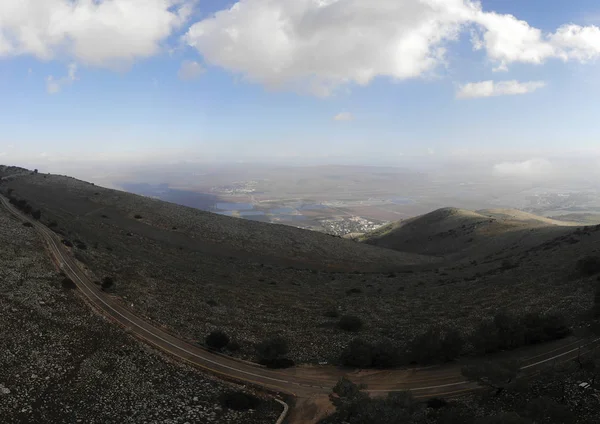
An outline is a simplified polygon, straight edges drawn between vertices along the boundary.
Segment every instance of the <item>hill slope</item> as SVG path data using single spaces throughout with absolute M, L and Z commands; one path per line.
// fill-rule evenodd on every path
M 386 339 L 399 346 L 432 326 L 454 327 L 467 334 L 480 320 L 494 316 L 500 308 L 517 313 L 528 311 L 554 311 L 574 320 L 591 307 L 594 278 L 574 275 L 578 258 L 600 252 L 600 227 L 582 229 L 527 222 L 449 208 L 391 226 L 378 233 L 380 238 L 412 253 L 404 253 L 298 229 L 225 217 L 100 187 L 66 177 L 28 173 L 0 183 L 3 192 L 13 189 L 12 195 L 23 198 L 42 211 L 41 221 L 74 245 L 69 249 L 93 281 L 112 276 L 116 282 L 111 294 L 137 314 L 188 339 L 201 343 L 209 332 L 221 328 L 240 344 L 239 357 L 255 360 L 255 344 L 270 335 L 281 335 L 290 342 L 290 357 L 299 362 L 335 361 L 352 338 L 360 337 L 374 343 Z M 340 315 L 355 315 L 365 323 L 359 332 L 342 331 L 337 325 Z M 442 256 L 435 259 L 422 253 Z
M 505 209 L 483 210 L 475 212 L 456 208 L 443 208 L 421 216 L 390 224 L 373 232 L 362 235 L 357 239 L 364 243 L 400 251 L 440 256 L 469 256 L 474 258 L 512 247 L 516 245 L 520 248 L 527 248 L 539 244 L 564 232 L 568 232 L 570 227 L 577 224 L 548 219 L 517 210 Z

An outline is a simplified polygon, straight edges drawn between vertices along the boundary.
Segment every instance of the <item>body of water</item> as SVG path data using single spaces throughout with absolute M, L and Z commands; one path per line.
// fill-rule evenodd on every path
M 221 210 L 230 211 L 234 210 L 241 211 L 246 211 L 253 210 L 254 208 L 253 204 L 247 203 L 216 203 L 216 209 Z

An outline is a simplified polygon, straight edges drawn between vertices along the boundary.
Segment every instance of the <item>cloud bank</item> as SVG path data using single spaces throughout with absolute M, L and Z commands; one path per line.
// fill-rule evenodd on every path
M 435 76 L 449 65 L 448 51 L 461 34 L 470 34 L 473 49 L 482 53 L 495 70 L 502 71 L 517 63 L 540 65 L 552 59 L 585 63 L 600 58 L 600 28 L 594 25 L 565 24 L 550 32 L 545 32 L 514 16 L 484 10 L 480 1 L 471 0 L 241 0 L 229 7 L 190 25 L 188 21 L 196 5 L 195 0 L 3 0 L 0 4 L 0 58 L 29 55 L 45 60 L 57 59 L 91 66 L 121 69 L 138 60 L 156 55 L 177 36 L 199 53 L 206 62 L 268 87 L 305 91 L 321 96 L 328 96 L 344 85 L 366 85 L 379 77 L 402 80 Z
M 303 89 L 318 95 L 328 95 L 343 84 L 367 85 L 376 77 L 387 77 L 397 80 L 430 76 L 439 68 L 447 65 L 447 50 L 462 32 L 470 31 L 474 50 L 482 50 L 497 70 L 507 70 L 512 63 L 541 64 L 552 58 L 567 61 L 586 62 L 600 57 L 600 29 L 594 26 L 563 25 L 554 32 L 546 33 L 513 16 L 484 11 L 480 2 L 469 0 L 334 0 L 241 0 L 230 8 L 192 25 L 183 39 L 202 55 L 206 61 L 269 87 Z

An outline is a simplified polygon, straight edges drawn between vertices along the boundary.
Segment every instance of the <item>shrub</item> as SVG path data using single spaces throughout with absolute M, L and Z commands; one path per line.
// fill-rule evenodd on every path
M 287 340 L 280 336 L 276 336 L 264 340 L 257 345 L 256 349 L 260 363 L 265 365 L 287 354 L 289 350 Z
M 338 323 L 339 328 L 345 331 L 355 332 L 360 330 L 363 326 L 362 320 L 358 317 L 350 315 L 346 315 L 341 317 Z
M 441 342 L 441 355 L 443 360 L 450 361 L 456 359 L 461 353 L 464 347 L 465 341 L 458 330 L 454 329 L 449 329 L 448 331 L 447 329 Z
M 516 348 L 524 344 L 524 336 L 520 322 L 515 317 L 504 312 L 498 312 L 494 318 L 494 324 L 496 328 L 497 342 L 499 350 L 508 350 Z
M 358 294 L 362 293 L 362 290 L 358 288 L 351 288 L 346 291 L 346 295 Z
M 41 212 L 39 209 L 32 212 L 32 217 L 37 220 L 40 220 L 41 216 Z
M 241 348 L 240 344 L 236 341 L 235 340 L 231 340 L 226 347 L 226 349 L 232 352 L 235 352 L 240 350 Z
M 73 247 L 73 243 L 70 241 L 66 239 L 63 239 L 62 242 L 65 246 L 69 247 Z
M 34 227 L 32 226 L 34 225 L 29 222 L 24 222 L 23 225 L 24 226 L 29 228 Z
M 373 346 L 372 351 L 372 366 L 376 368 L 383 368 L 381 369 L 391 368 L 399 366 L 402 362 L 402 357 L 399 350 L 388 340 L 384 340 L 379 342 Z
M 381 341 L 377 344 L 373 345 L 358 337 L 350 342 L 346 348 L 342 352 L 340 358 L 340 362 L 343 366 L 362 368 L 381 368 L 383 369 L 396 367 L 401 364 L 402 360 L 399 350 L 388 340 Z
M 138 214 L 137 213 L 134 217 L 134 218 L 140 220 L 138 219 L 142 219 L 142 216 Z
M 361 339 L 353 339 L 342 353 L 340 359 L 341 364 L 348 367 L 369 368 L 373 365 L 373 346 L 367 342 Z
M 429 364 L 438 359 L 441 349 L 441 341 L 442 339 L 440 329 L 429 329 L 428 331 L 416 337 L 411 341 L 409 346 L 410 358 L 412 362 L 416 362 L 422 364 Z
M 107 277 L 109 276 L 105 277 L 102 280 L 101 288 L 104 290 L 106 290 L 112 288 L 114 285 L 114 279 L 111 277 Z
M 62 287 L 66 289 L 76 289 L 76 285 L 70 278 L 66 277 L 62 280 Z
M 206 302 L 209 306 L 214 307 L 218 306 L 218 304 L 215 300 L 211 299 Z
M 589 256 L 579 260 L 577 263 L 577 269 L 582 275 L 589 276 L 600 273 L 600 257 L 593 256 Z
M 220 330 L 215 330 L 208 335 L 205 339 L 206 345 L 210 348 L 220 350 L 229 344 L 230 340 L 229 336 L 224 332 Z
M 234 410 L 239 411 L 243 411 L 251 409 L 256 409 L 260 403 L 260 401 L 257 397 L 241 392 L 228 392 L 221 395 L 219 399 L 221 406 L 225 408 Z
M 472 334 L 470 341 L 479 353 L 490 353 L 502 350 L 514 349 L 524 345 L 529 345 L 563 338 L 572 333 L 564 317 L 558 314 L 551 314 L 529 313 L 520 318 L 501 312 L 490 321 L 483 321 Z

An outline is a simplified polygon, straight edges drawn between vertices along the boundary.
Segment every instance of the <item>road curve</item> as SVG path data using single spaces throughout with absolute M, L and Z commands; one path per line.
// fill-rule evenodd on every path
M 61 267 L 66 275 L 71 278 L 92 306 L 103 315 L 125 328 L 134 336 L 182 361 L 225 379 L 256 386 L 277 394 L 285 394 L 303 398 L 325 396 L 329 393 L 340 377 L 344 376 L 358 383 L 367 385 L 366 391 L 375 394 L 384 394 L 389 392 L 410 390 L 418 399 L 436 396 L 452 397 L 477 389 L 477 385 L 464 380 L 457 365 L 416 369 L 352 372 L 330 366 L 318 367 L 300 367 L 284 370 L 272 370 L 215 353 L 182 340 L 162 330 L 136 315 L 114 298 L 101 291 L 80 268 L 56 234 L 40 223 L 24 215 L 10 204 L 5 197 L 0 196 L 0 201 L 7 210 L 21 220 L 31 223 L 45 241 L 52 256 Z M 526 354 L 520 357 L 523 365 L 522 370 L 526 373 L 534 373 L 547 364 L 570 360 L 577 357 L 580 346 L 584 343 L 598 343 L 599 339 L 592 340 L 570 340 L 548 345 L 547 349 L 532 356 Z

